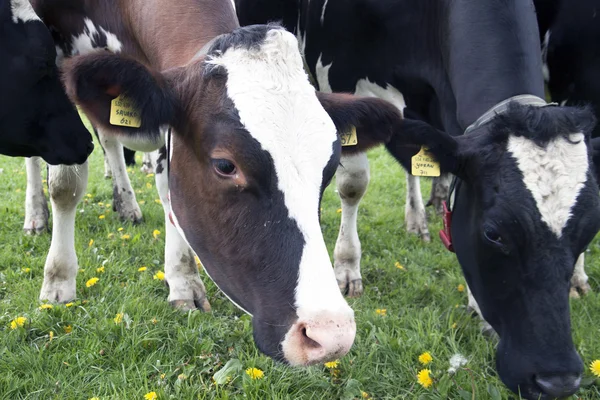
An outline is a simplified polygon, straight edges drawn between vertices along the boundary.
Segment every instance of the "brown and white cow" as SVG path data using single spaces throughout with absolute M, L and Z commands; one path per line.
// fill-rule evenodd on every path
M 388 140 L 401 121 L 401 112 L 382 100 L 356 98 L 349 95 L 317 95 L 305 72 L 295 36 L 275 25 L 238 26 L 232 2 L 219 0 L 191 0 L 69 1 L 56 2 L 36 0 L 36 9 L 53 31 L 66 57 L 74 56 L 64 62 L 64 78 L 69 96 L 79 104 L 105 137 L 121 140 L 129 147 L 146 151 L 162 148 L 156 178 L 166 217 L 165 273 L 169 288 L 169 301 L 177 307 L 210 309 L 194 260 L 195 252 L 216 284 L 239 307 L 253 316 L 254 337 L 259 348 L 268 355 L 297 366 L 317 363 L 346 354 L 355 339 L 354 314 L 339 291 L 319 224 L 319 202 L 338 165 L 341 149 L 338 133 L 355 127 L 359 143 L 349 151 L 361 150 Z M 48 181 L 54 216 L 52 243 L 46 264 L 40 299 L 55 302 L 71 301 L 76 295 L 75 278 L 78 266 L 74 246 L 75 208 L 86 189 L 87 164 L 78 171 L 65 166 L 51 167 Z M 140 117 L 140 128 L 110 125 L 111 101 L 121 95 L 128 96 Z M 93 43 L 104 43 L 109 51 L 95 51 Z

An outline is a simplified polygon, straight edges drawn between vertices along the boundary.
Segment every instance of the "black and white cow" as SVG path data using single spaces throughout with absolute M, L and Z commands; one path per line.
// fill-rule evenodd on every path
M 539 36 L 533 2 L 512 0 L 497 2 L 462 0 L 387 0 L 374 2 L 362 0 L 303 0 L 283 2 L 274 0 L 236 0 L 237 10 L 242 25 L 280 19 L 298 37 L 308 65 L 323 92 L 349 92 L 386 99 L 415 119 L 404 121 L 402 135 L 393 138 L 386 148 L 409 169 L 411 156 L 424 144 L 440 162 L 442 171 L 458 176 L 453 198 L 453 215 L 446 236 L 456 253 L 474 298 L 470 302 L 500 335 L 496 367 L 503 382 L 512 390 L 530 399 L 562 397 L 576 392 L 579 386 L 583 365 L 573 345 L 570 329 L 569 288 L 575 262 L 600 228 L 600 201 L 588 139 L 595 119 L 589 110 L 548 106 L 545 101 Z M 343 157 L 336 177 L 342 204 L 342 224 L 335 250 L 335 270 L 340 288 L 355 296 L 363 292 L 360 271 L 360 244 L 356 231 L 356 210 L 370 177 L 365 154 Z M 424 218 L 415 219 L 412 208 L 424 217 L 421 194 L 410 191 L 407 206 L 407 224 L 422 234 L 427 234 Z
M 0 154 L 23 157 L 40 156 L 52 164 L 82 164 L 93 150 L 92 138 L 80 119 L 77 111 L 67 97 L 60 81 L 55 61 L 56 53 L 49 31 L 33 10 L 28 0 L 12 0 L 0 2 L 0 74 Z
M 314 364 L 344 355 L 351 347 L 356 331 L 353 312 L 339 291 L 319 224 L 319 204 L 322 193 L 338 166 L 341 149 L 338 131 L 356 131 L 359 144 L 345 151 L 360 151 L 381 142 L 388 142 L 402 120 L 400 111 L 385 101 L 339 94 L 317 94 L 307 79 L 296 38 L 279 26 L 262 25 L 240 28 L 231 1 L 159 0 L 108 1 L 98 8 L 95 1 L 69 0 L 61 1 L 37 0 L 34 8 L 53 31 L 61 49 L 65 49 L 64 74 L 68 95 L 80 106 L 104 136 L 138 150 L 160 149 L 155 182 L 164 208 L 166 225 L 165 278 L 169 287 L 169 300 L 175 307 L 211 309 L 193 257 L 196 253 L 219 288 L 238 306 L 253 316 L 254 341 L 265 354 L 294 365 Z M 78 170 L 62 166 L 50 168 L 48 183 L 54 216 L 52 242 L 45 266 L 40 299 L 55 302 L 71 301 L 76 295 L 77 258 L 74 246 L 75 211 L 87 184 L 87 163 Z M 140 127 L 116 126 L 110 118 L 124 114 L 138 116 Z M 132 104 L 118 115 L 111 107 L 118 96 L 126 96 Z M 109 48 L 116 51 L 98 51 L 89 43 L 101 32 Z M 114 122 L 129 124 L 120 117 Z

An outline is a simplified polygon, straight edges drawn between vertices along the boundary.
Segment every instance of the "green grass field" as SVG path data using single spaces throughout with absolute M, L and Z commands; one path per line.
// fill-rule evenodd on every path
M 366 291 L 362 298 L 349 300 L 356 313 L 358 330 L 354 347 L 335 369 L 319 366 L 297 370 L 275 363 L 258 352 L 253 343 L 250 318 L 233 306 L 203 274 L 213 313 L 182 313 L 169 308 L 165 284 L 152 276 L 163 270 L 164 220 L 153 178 L 141 173 L 138 166 L 129 171 L 146 220 L 139 227 L 120 222 L 112 209 L 112 183 L 103 178 L 103 156 L 98 144 L 90 160 L 90 179 L 84 203 L 80 204 L 76 228 L 76 245 L 79 261 L 78 298 L 72 306 L 58 305 L 50 309 L 39 309 L 38 296 L 51 235 L 32 237 L 22 234 L 26 180 L 24 160 L 0 157 L 0 381 L 0 399 L 143 399 L 146 394 L 154 391 L 159 399 L 362 399 L 506 399 L 516 397 L 503 387 L 495 372 L 494 343 L 480 335 L 478 321 L 465 311 L 466 293 L 457 289 L 464 281 L 454 255 L 444 249 L 437 236 L 442 221 L 428 209 L 433 243 L 424 245 L 417 237 L 407 235 L 404 229 L 404 173 L 381 148 L 370 152 L 372 181 L 359 213 L 359 233 L 363 249 L 363 275 Z M 597 239 L 591 246 L 586 261 L 594 293 L 572 302 L 573 340 L 586 365 L 585 385 L 576 398 L 600 399 L 600 383 L 594 383 L 588 367 L 600 354 L 600 244 Z M 338 198 L 332 183 L 324 196 L 322 225 L 331 255 L 340 221 Z M 432 387 L 422 388 L 415 377 L 423 367 L 417 359 L 422 352 L 429 352 L 434 360 L 428 365 L 435 380 Z M 450 357 L 458 352 L 468 358 L 468 364 L 452 376 L 448 372 Z M 245 370 L 253 367 L 264 371 L 263 379 L 251 379 Z M 23 327 L 11 329 L 11 321 L 18 317 L 28 318 Z M 100 278 L 94 286 L 87 288 L 85 282 L 94 277 Z M 124 314 L 121 323 L 114 322 L 118 313 Z M 424 184 L 424 196 L 428 196 L 429 184 Z M 162 231 L 155 239 L 152 231 Z

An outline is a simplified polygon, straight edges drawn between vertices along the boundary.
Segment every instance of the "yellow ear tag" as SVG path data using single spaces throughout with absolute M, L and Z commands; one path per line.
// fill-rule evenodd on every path
M 126 97 L 120 95 L 111 101 L 110 120 L 110 125 L 138 128 L 141 126 L 141 122 L 140 113 L 136 110 L 131 100 Z
M 351 126 L 351 128 L 346 132 L 341 133 L 340 137 L 342 146 L 353 146 L 358 144 L 356 128 L 355 126 Z
M 440 168 L 439 164 L 435 158 L 427 151 L 426 147 L 422 146 L 420 151 L 412 157 L 412 169 L 411 174 L 415 176 L 419 176 L 436 177 L 440 176 Z

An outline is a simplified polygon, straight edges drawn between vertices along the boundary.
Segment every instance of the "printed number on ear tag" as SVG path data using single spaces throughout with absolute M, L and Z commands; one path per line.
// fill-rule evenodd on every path
M 415 176 L 419 176 L 436 177 L 440 176 L 440 168 L 439 164 L 435 158 L 430 154 L 424 146 L 422 146 L 420 151 L 412 157 L 412 169 L 411 174 Z
M 357 145 L 358 141 L 357 138 L 356 127 L 352 126 L 349 131 L 341 133 L 340 137 L 342 146 L 352 146 Z
M 121 95 L 111 101 L 110 119 L 109 121 L 111 125 L 138 128 L 141 126 L 141 122 L 140 113 L 135 108 L 131 100 Z

